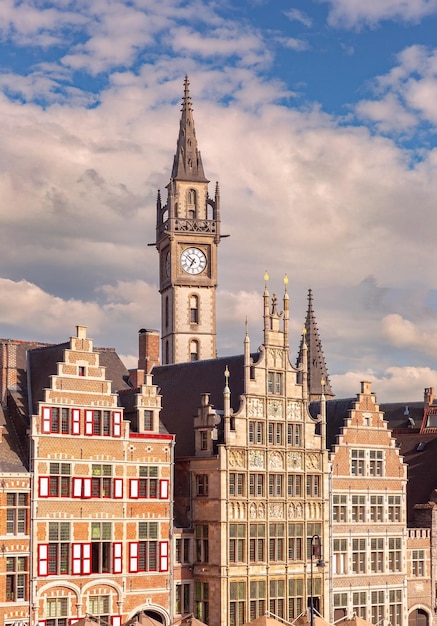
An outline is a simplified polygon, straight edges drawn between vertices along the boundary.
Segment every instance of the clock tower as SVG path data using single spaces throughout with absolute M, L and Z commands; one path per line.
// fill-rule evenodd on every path
M 188 77 L 184 82 L 184 92 L 179 133 L 170 181 L 167 187 L 167 203 L 162 205 L 159 191 L 157 201 L 156 245 L 159 255 L 159 278 L 161 302 L 162 365 L 216 357 L 216 299 L 217 277 L 217 248 L 220 241 L 220 201 L 218 184 L 216 185 L 214 199 L 210 198 L 208 192 L 208 181 L 205 176 L 200 152 L 197 145 Z

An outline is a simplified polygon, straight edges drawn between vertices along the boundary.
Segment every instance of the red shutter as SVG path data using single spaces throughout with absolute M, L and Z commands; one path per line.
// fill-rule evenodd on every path
M 81 498 L 82 496 L 82 479 L 77 477 L 73 477 L 73 498 Z
M 91 498 L 91 478 L 87 477 L 82 479 L 83 486 L 82 493 L 82 497 L 85 498 Z
M 121 626 L 122 620 L 122 616 L 120 615 L 114 615 L 116 616 L 111 616 L 111 626 Z
M 168 571 L 168 543 L 167 541 L 163 541 L 159 543 L 160 557 L 160 572 L 164 572 Z
M 93 416 L 94 414 L 92 410 L 86 410 L 85 413 L 85 434 L 88 435 L 92 435 L 93 433 Z
M 72 575 L 81 575 L 81 570 L 82 544 L 76 543 L 72 543 Z
M 75 435 L 80 435 L 80 410 L 76 408 L 72 408 L 72 434 Z
M 121 424 L 122 422 L 121 417 L 122 415 L 120 411 L 114 411 L 112 415 L 113 423 L 113 436 L 116 437 L 120 437 L 121 435 Z
M 132 479 L 131 478 L 129 482 L 130 486 L 130 498 L 135 499 L 136 499 L 140 496 L 138 496 L 139 492 L 139 479 L 135 478 Z
M 48 497 L 49 495 L 49 477 L 48 477 L 43 476 L 39 477 L 39 497 Z
M 40 626 L 46 626 L 46 620 L 38 620 L 37 625 Z
M 51 431 L 51 411 L 50 407 L 43 407 L 42 410 L 42 432 L 45 433 L 50 433 Z
M 133 573 L 138 572 L 138 543 L 136 542 L 130 542 L 129 545 L 129 572 Z
M 91 572 L 91 544 L 82 544 L 82 574 L 90 574 Z
M 160 499 L 168 499 L 169 495 L 169 482 L 167 479 L 163 479 L 161 480 L 160 481 Z
M 38 576 L 48 576 L 48 544 L 38 544 Z
M 114 478 L 114 486 L 113 490 L 114 494 L 114 498 L 123 498 L 123 479 L 119 478 Z
M 113 573 L 116 574 L 122 573 L 122 543 L 120 542 L 115 542 L 117 543 L 113 543 Z

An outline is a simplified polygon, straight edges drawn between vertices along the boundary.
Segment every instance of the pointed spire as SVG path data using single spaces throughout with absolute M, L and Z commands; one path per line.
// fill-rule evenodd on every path
M 304 344 L 306 343 L 307 357 L 306 370 L 307 368 L 309 400 L 319 400 L 323 394 L 328 399 L 334 398 L 334 394 L 331 388 L 327 368 L 320 337 L 314 314 L 312 290 L 308 290 L 308 306 L 305 323 L 306 337 L 302 337 L 297 361 L 297 365 L 303 361 Z
M 193 116 L 193 112 L 189 90 L 189 81 L 186 75 L 184 82 L 184 95 L 182 101 L 180 127 L 176 151 L 173 164 L 172 175 L 172 179 L 191 181 L 208 182 L 205 176 L 200 152 L 198 149 Z

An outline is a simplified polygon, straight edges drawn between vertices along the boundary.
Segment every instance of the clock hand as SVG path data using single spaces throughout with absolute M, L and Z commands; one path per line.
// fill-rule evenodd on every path
M 191 263 L 190 262 L 190 266 L 191 268 L 196 259 L 195 257 L 190 257 Z

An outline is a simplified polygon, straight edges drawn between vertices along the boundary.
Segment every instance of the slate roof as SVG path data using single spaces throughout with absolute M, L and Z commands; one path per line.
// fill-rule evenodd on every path
M 160 388 L 160 392 L 163 397 L 163 408 L 161 412 L 161 419 L 169 432 L 176 435 L 176 456 L 194 456 L 194 442 L 193 419 L 201 403 L 201 394 L 210 393 L 210 402 L 218 412 L 223 411 L 223 392 L 225 385 L 224 371 L 227 365 L 230 373 L 229 385 L 231 392 L 231 406 L 235 413 L 240 408 L 240 397 L 244 392 L 244 355 L 238 355 L 213 359 L 154 367 L 152 371 L 154 383 Z M 251 355 L 253 363 L 259 359 L 259 352 Z
M 25 463 L 25 454 L 19 444 L 18 438 L 15 432 L 11 421 L 0 406 L 0 424 L 3 428 L 2 437 L 0 443 L 0 473 L 27 473 L 28 469 Z

